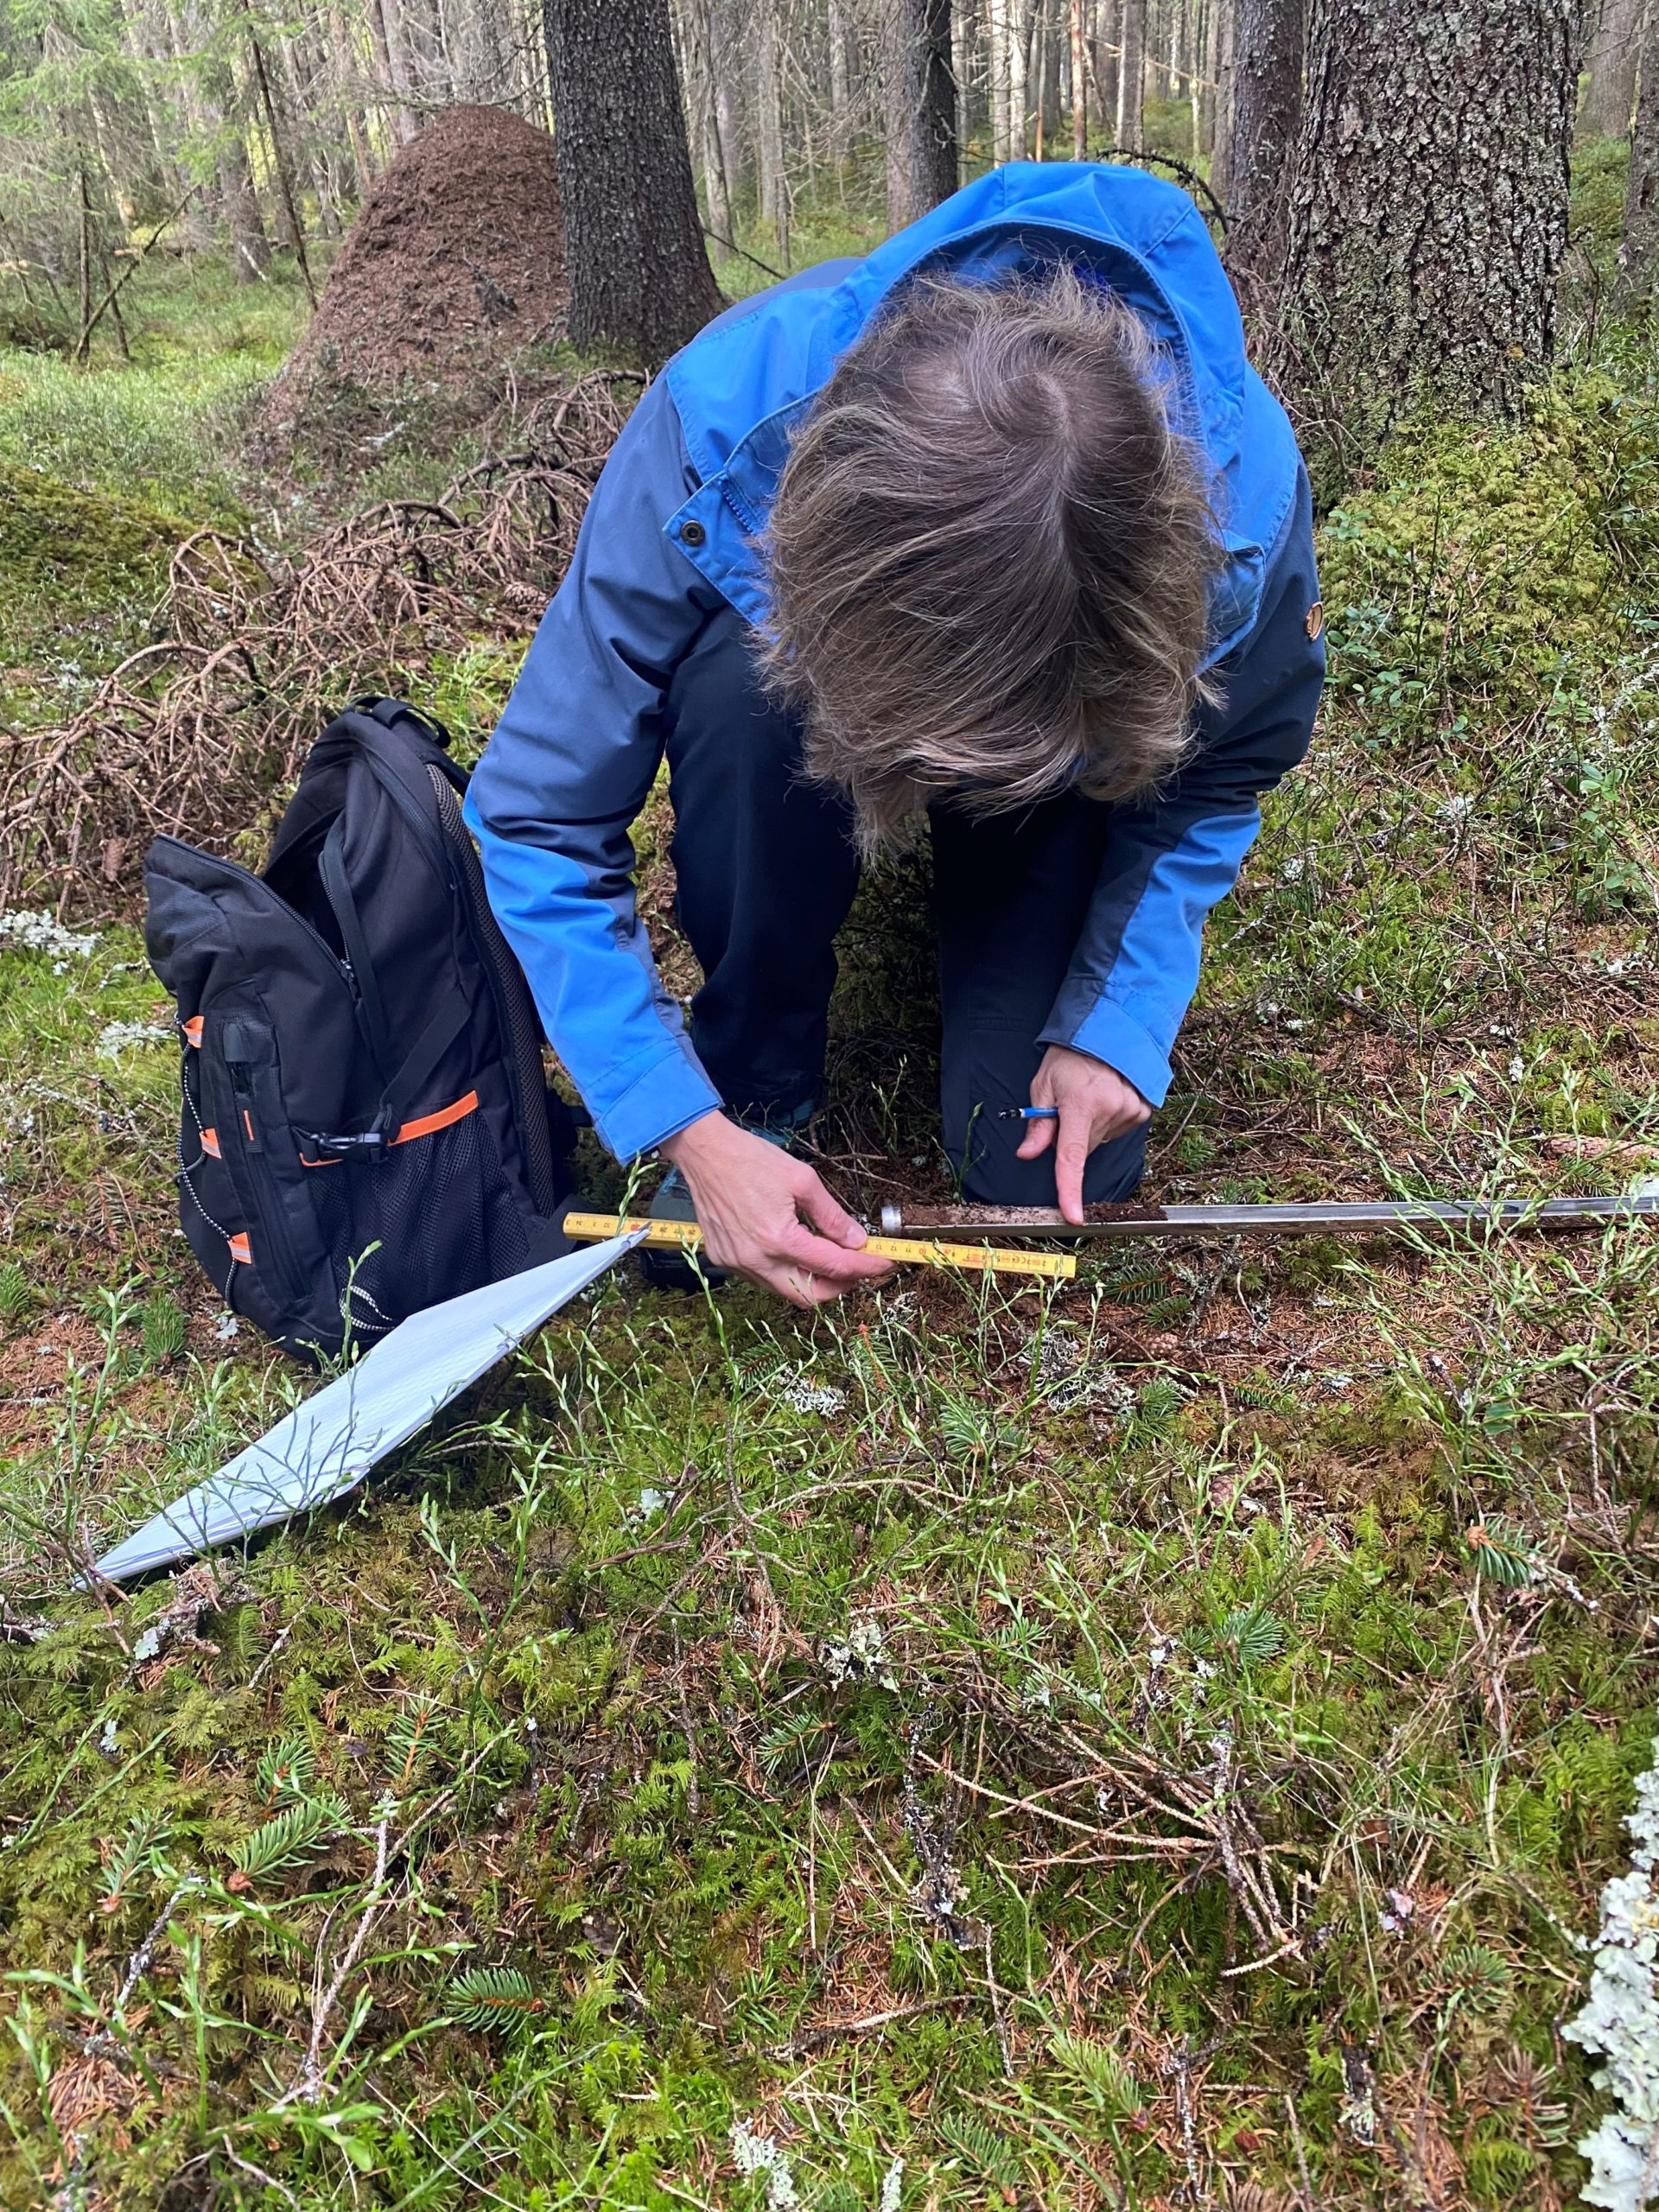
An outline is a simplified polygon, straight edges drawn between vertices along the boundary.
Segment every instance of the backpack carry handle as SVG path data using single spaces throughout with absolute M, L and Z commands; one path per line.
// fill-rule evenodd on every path
M 344 711 L 361 714 L 393 730 L 399 721 L 410 720 L 441 749 L 448 752 L 452 746 L 451 733 L 436 718 L 401 701 L 378 695 L 367 694 L 349 701 Z

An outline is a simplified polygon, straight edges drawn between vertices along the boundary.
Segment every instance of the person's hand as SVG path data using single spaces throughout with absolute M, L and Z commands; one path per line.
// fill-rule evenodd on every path
M 1057 1196 L 1059 1210 L 1068 1222 L 1080 1225 L 1084 1220 L 1082 1191 L 1084 1166 L 1090 1153 L 1098 1146 L 1149 1121 L 1152 1109 L 1138 1090 L 1112 1068 L 1081 1052 L 1050 1046 L 1033 1078 L 1030 1092 L 1030 1104 L 1057 1108 L 1058 1119 L 1030 1122 L 1015 1156 L 1034 1160 L 1054 1144 Z
M 716 1113 L 709 1114 L 664 1142 L 659 1150 L 683 1173 L 690 1190 L 702 1235 L 702 1252 L 710 1261 L 805 1309 L 824 1304 L 857 1284 L 882 1279 L 891 1272 L 891 1263 L 862 1252 L 867 1233 L 837 1203 L 810 1166 Z

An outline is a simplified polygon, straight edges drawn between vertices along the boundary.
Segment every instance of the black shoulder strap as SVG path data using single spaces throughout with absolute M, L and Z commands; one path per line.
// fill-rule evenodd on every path
M 470 1019 L 473 1008 L 462 990 L 452 987 L 428 1021 L 400 1067 L 385 1086 L 379 1118 L 380 1125 L 390 1133 L 408 1116 L 441 1060 Z

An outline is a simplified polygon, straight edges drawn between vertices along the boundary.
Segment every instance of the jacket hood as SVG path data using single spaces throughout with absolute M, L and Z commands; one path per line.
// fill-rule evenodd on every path
M 1300 460 L 1288 422 L 1247 362 L 1238 306 L 1198 207 L 1183 190 L 1133 167 L 1102 164 L 1015 162 L 988 172 L 880 246 L 836 283 L 783 285 L 695 339 L 665 371 L 690 457 L 703 482 L 666 526 L 683 552 L 748 620 L 763 626 L 770 613 L 762 538 L 793 429 L 846 352 L 906 280 L 925 272 L 984 283 L 1066 260 L 1119 296 L 1143 321 L 1165 372 L 1176 425 L 1205 452 L 1224 560 L 1212 590 L 1207 666 L 1225 656 L 1254 622 L 1267 563 L 1294 497 Z

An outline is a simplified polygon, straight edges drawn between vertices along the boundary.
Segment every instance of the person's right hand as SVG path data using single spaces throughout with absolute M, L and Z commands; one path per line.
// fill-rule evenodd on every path
M 702 1235 L 702 1253 L 711 1262 L 806 1309 L 823 1304 L 858 1284 L 882 1279 L 891 1272 L 891 1263 L 862 1252 L 867 1232 L 840 1206 L 810 1166 L 716 1113 L 710 1113 L 664 1141 L 658 1149 L 683 1174 L 690 1190 Z

